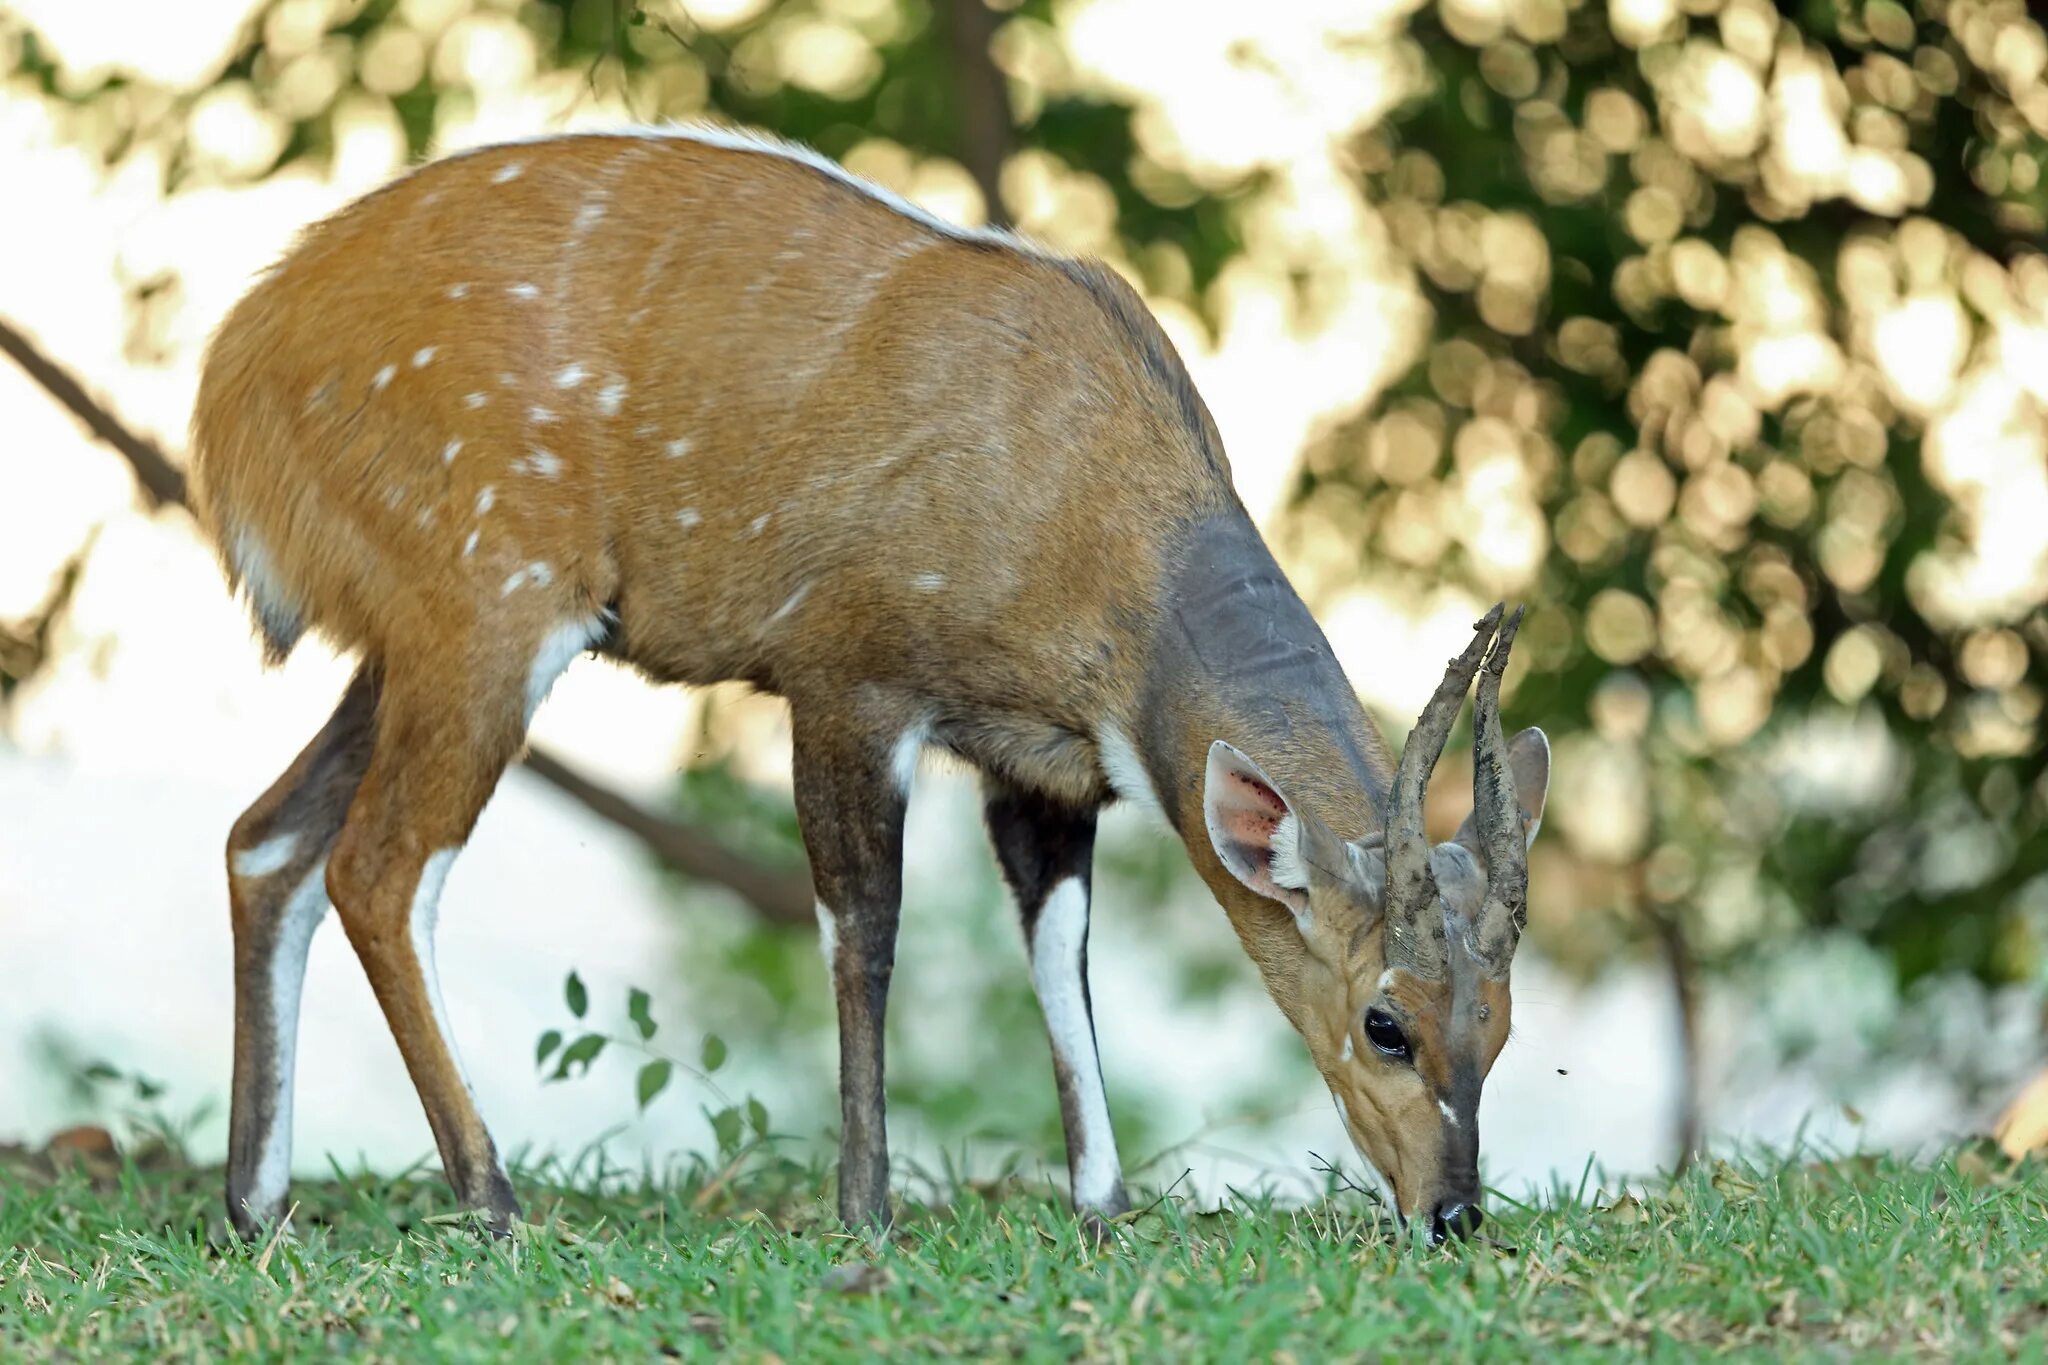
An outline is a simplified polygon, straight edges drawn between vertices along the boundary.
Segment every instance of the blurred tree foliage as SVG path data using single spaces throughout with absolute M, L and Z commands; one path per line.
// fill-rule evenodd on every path
M 2041 973 L 2048 910 L 2048 788 L 2042 761 L 2043 569 L 1996 535 L 2041 498 L 2048 371 L 2048 177 L 2048 40 L 2015 0 L 1811 0 L 1782 10 L 1753 0 L 1448 0 L 1418 9 L 1388 36 L 1406 98 L 1336 152 L 1376 213 L 1390 272 L 1410 276 L 1430 315 L 1405 378 L 1309 448 L 1283 542 L 1345 546 L 1341 590 L 1363 579 L 1419 597 L 1447 583 L 1531 600 L 1512 710 L 1559 740 L 1554 836 L 1538 844 L 1536 935 L 1556 958 L 1589 966 L 1648 922 L 1677 927 L 1708 961 L 1731 961 L 1812 926 L 1842 926 L 1887 947 L 1905 978 L 1954 967 L 1996 982 Z M 123 77 L 73 78 L 44 56 L 34 32 L 0 14 L 16 74 L 77 109 L 72 133 L 113 166 L 137 145 L 170 143 L 169 189 L 339 158 L 350 119 L 395 118 L 415 158 L 474 113 L 487 67 L 550 81 L 551 118 L 601 106 L 643 119 L 725 117 L 797 137 L 899 191 L 936 188 L 1030 227 L 1032 203 L 1058 200 L 1061 244 L 1093 250 L 1213 324 L 1212 283 L 1239 252 L 1262 176 L 1201 181 L 1146 154 L 1133 105 L 1072 79 L 1053 0 L 276 0 L 257 9 L 238 54 L 204 91 L 167 91 Z M 191 124 L 232 115 L 255 127 L 227 158 L 185 138 Z M 693 810 L 730 795 L 707 777 L 683 794 Z M 1299 282 L 1305 318 L 1317 307 L 1313 274 Z
M 2035 494 L 2043 459 L 2041 374 L 2022 365 L 2048 299 L 2048 262 L 2040 254 L 2048 109 L 2042 31 L 2020 4 L 1762 3 L 1443 3 L 1413 20 L 1413 98 L 1351 151 L 1435 315 L 1417 365 L 1373 410 L 1331 432 L 1308 457 L 1299 488 L 1307 509 L 1351 534 L 1374 569 L 1406 564 L 1420 588 L 1446 575 L 1535 599 L 1516 717 L 1561 735 L 1560 782 L 1604 787 L 1607 799 L 1581 802 L 1548 879 L 1565 903 L 1674 913 L 1710 961 L 1768 948 L 1803 926 L 1843 926 L 1886 947 L 1906 980 L 1945 967 L 2006 981 L 2040 972 L 2048 905 L 2048 787 L 2042 763 L 2043 565 L 1985 534 L 1987 500 Z M 1600 944 L 1554 925 L 1544 939 L 1571 958 Z

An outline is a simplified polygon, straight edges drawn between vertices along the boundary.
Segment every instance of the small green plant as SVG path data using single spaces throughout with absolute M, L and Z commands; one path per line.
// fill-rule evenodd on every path
M 728 1046 L 717 1033 L 705 1033 L 698 1046 L 694 1065 L 655 1043 L 659 1028 L 648 992 L 635 986 L 627 992 L 626 1017 L 632 1030 L 615 1032 L 584 1025 L 590 1009 L 589 991 L 577 972 L 571 969 L 564 981 L 564 1001 L 576 1025 L 569 1030 L 547 1029 L 536 1042 L 536 1066 L 549 1071 L 545 1079 L 550 1083 L 585 1078 L 598 1058 L 612 1047 L 639 1054 L 643 1059 L 634 1071 L 634 1092 L 637 1109 L 642 1113 L 668 1089 L 678 1073 L 696 1081 L 713 1101 L 702 1109 L 714 1132 L 720 1161 L 733 1168 L 772 1137 L 768 1112 L 759 1099 L 751 1095 L 736 1101 L 712 1079 L 728 1059 Z

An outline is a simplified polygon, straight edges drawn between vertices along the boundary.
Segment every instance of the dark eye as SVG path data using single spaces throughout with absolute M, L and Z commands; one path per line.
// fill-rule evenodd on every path
M 1389 1015 L 1376 1008 L 1367 1011 L 1365 1019 L 1365 1031 L 1368 1039 L 1377 1050 L 1390 1057 L 1405 1058 L 1410 1057 L 1410 1046 L 1401 1028 Z

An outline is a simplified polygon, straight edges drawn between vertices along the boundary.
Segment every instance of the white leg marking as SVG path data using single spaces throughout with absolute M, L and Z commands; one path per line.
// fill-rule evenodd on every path
M 1032 938 L 1031 957 L 1033 983 L 1044 1014 L 1053 1051 L 1072 1079 L 1083 1149 L 1073 1171 L 1073 1198 L 1078 1205 L 1095 1208 L 1107 1203 L 1120 1179 L 1120 1166 L 1110 1121 L 1093 1028 L 1086 1005 L 1083 959 L 1089 912 L 1087 889 L 1079 879 L 1069 878 L 1057 884 L 1040 912 Z
M 254 847 L 238 853 L 234 858 L 232 870 L 238 878 L 259 879 L 272 875 L 287 865 L 298 849 L 299 835 L 295 832 L 288 831 L 273 837 Z
M 819 927 L 819 947 L 829 972 L 834 966 L 836 954 L 836 920 L 834 914 L 821 900 L 814 904 Z
M 525 719 L 529 722 L 555 682 L 577 655 L 592 647 L 604 635 L 604 623 L 600 614 L 564 621 L 542 641 L 530 669 L 525 695 Z
M 412 903 L 409 920 L 411 938 L 437 1026 L 466 1088 L 472 1090 L 448 1018 L 438 982 L 434 943 L 440 897 L 447 875 L 460 848 L 450 847 L 431 854 L 423 866 Z
M 1164 814 L 1148 772 L 1133 742 L 1119 726 L 1109 722 L 1099 729 L 1096 736 L 1099 759 L 1117 797 L 1139 809 L 1164 819 Z
M 890 766 L 898 791 L 907 797 L 916 772 L 921 751 L 930 738 L 930 723 L 921 719 L 901 733 L 893 747 Z
M 281 1204 L 289 1190 L 295 1057 L 302 986 L 311 938 L 329 908 L 325 886 L 325 859 L 316 864 L 287 901 L 278 923 L 278 936 L 270 963 L 270 986 L 273 1091 L 270 1126 L 264 1137 L 249 1198 L 257 1209 L 269 1209 Z

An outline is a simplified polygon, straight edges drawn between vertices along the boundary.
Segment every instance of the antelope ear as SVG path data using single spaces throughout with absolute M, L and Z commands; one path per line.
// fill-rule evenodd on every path
M 1525 848 L 1532 845 L 1537 835 L 1546 802 L 1551 762 L 1551 750 L 1546 736 L 1540 728 L 1530 727 L 1519 732 L 1508 741 L 1508 764 L 1525 827 Z M 1484 864 L 1482 849 L 1473 815 L 1468 815 L 1453 837 Z
M 1295 811 L 1280 790 L 1250 758 L 1226 742 L 1216 741 L 1210 749 L 1205 775 L 1204 818 L 1211 844 L 1224 867 L 1249 889 L 1290 909 L 1305 933 L 1310 923 L 1309 880 L 1310 866 L 1306 844 L 1321 828 L 1313 816 Z

